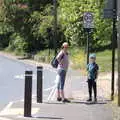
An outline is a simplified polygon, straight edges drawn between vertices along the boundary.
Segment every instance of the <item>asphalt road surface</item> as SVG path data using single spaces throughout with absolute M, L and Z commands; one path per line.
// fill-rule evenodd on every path
M 25 70 L 32 70 L 34 75 L 33 80 L 33 95 L 36 95 L 36 66 L 29 65 L 22 62 L 18 60 L 13 60 L 3 56 L 0 56 L 0 110 L 2 110 L 8 103 L 12 101 L 16 101 L 24 98 L 24 76 Z M 55 75 L 56 73 L 48 69 L 44 69 L 43 76 L 44 76 L 43 83 L 43 88 L 46 89 L 52 87 L 50 86 L 54 86 Z M 43 98 L 46 99 L 48 95 L 50 91 L 46 92 L 44 94 L 46 97 Z

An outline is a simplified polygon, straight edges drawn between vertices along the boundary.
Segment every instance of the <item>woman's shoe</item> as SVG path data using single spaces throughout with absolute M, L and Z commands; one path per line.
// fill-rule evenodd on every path
M 62 100 L 63 104 L 64 103 L 67 102 L 65 103 L 70 103 L 71 101 L 65 98 L 65 99 Z
M 87 101 L 87 102 L 91 102 L 92 100 L 90 97 Z
M 57 100 L 58 102 L 62 101 L 62 98 L 59 98 L 58 96 Z
M 97 98 L 96 99 L 95 97 L 94 102 L 97 102 Z

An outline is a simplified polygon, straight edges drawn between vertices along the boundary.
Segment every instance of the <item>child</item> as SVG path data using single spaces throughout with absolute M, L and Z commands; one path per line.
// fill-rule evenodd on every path
M 98 73 L 99 67 L 96 63 L 96 55 L 95 54 L 91 54 L 89 57 L 89 64 L 87 65 L 88 77 L 88 85 L 89 95 L 89 99 L 86 101 L 92 101 L 92 89 L 93 87 L 94 95 L 94 102 L 97 102 L 97 89 L 96 80 L 98 76 Z

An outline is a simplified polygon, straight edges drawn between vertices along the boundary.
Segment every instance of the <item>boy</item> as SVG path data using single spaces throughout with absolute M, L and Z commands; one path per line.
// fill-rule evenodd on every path
M 94 102 L 97 102 L 97 89 L 96 80 L 98 76 L 98 73 L 99 67 L 96 63 L 96 55 L 95 54 L 91 54 L 89 57 L 89 64 L 87 65 L 88 77 L 88 85 L 89 95 L 89 99 L 86 101 L 92 101 L 92 89 L 93 87 L 94 95 Z

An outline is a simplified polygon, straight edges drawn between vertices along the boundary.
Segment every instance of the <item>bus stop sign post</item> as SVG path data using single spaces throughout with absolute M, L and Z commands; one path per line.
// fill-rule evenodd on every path
M 87 65 L 89 62 L 89 57 L 90 51 L 89 47 L 90 43 L 90 32 L 92 28 L 93 30 L 94 26 L 94 21 L 93 20 L 94 16 L 93 18 L 93 13 L 89 12 L 85 12 L 83 16 L 83 24 L 84 28 L 87 33 Z

